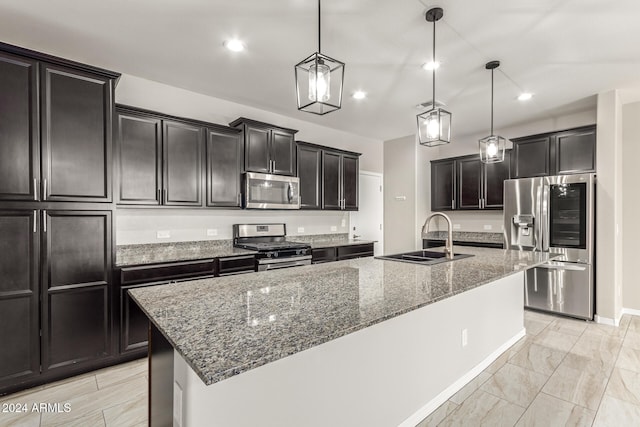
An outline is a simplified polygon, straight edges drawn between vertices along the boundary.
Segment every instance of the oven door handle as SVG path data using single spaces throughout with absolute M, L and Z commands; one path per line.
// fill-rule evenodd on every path
M 306 261 L 311 260 L 312 256 L 310 255 L 301 256 L 282 258 L 277 258 L 259 259 L 258 262 L 259 265 L 280 264 L 299 262 L 303 262 Z
M 304 261 L 300 261 L 290 262 L 275 264 L 270 264 L 266 265 L 265 270 L 277 269 L 293 267 L 309 265 L 311 264 L 310 260 L 306 260 Z
M 291 203 L 293 195 L 293 190 L 291 182 L 290 184 L 289 182 L 287 190 L 287 194 L 288 202 Z

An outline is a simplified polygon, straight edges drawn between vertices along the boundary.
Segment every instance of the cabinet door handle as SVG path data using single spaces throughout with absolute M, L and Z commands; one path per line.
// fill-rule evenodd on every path
M 38 200 L 38 196 L 37 179 L 35 178 L 34 177 L 33 182 L 34 200 Z
M 45 210 L 43 210 L 42 219 L 43 219 L 42 222 L 43 232 L 46 233 L 47 231 L 47 220 L 46 215 L 47 217 L 47 211 Z
M 482 209 L 482 199 L 479 199 L 478 201 L 478 205 L 479 209 Z
M 157 189 L 157 199 L 160 205 L 161 203 L 162 205 L 162 198 L 161 191 L 162 191 L 161 189 Z
M 239 207 L 241 204 L 241 194 L 239 193 L 237 193 L 237 206 Z
M 273 163 L 272 172 L 275 173 L 276 167 L 276 160 L 273 160 Z
M 46 177 L 43 181 L 43 200 L 47 201 L 47 180 Z
M 455 202 L 453 199 L 451 202 L 451 208 L 452 210 L 455 209 Z
M 33 233 L 37 233 L 37 210 L 33 210 Z

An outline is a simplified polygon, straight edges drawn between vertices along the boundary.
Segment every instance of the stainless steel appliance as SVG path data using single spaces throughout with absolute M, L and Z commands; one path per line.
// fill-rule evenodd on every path
M 259 252 L 256 256 L 257 270 L 261 271 L 307 265 L 311 265 L 311 248 L 308 244 L 296 242 L 291 242 L 286 240 L 286 224 L 233 224 L 233 234 L 234 246 Z
M 300 209 L 299 182 L 299 177 L 294 177 L 259 173 L 247 172 L 244 180 L 245 184 L 244 189 L 244 208 L 267 209 Z
M 504 187 L 504 226 L 505 248 L 546 252 L 560 255 L 552 261 L 526 272 L 525 287 L 525 306 L 585 319 L 593 319 L 595 300 L 594 247 L 595 225 L 595 173 L 506 180 Z

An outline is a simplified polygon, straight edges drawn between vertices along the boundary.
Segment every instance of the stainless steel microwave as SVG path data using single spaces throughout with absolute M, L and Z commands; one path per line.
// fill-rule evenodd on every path
M 299 178 L 295 177 L 267 174 L 248 172 L 245 174 L 244 187 L 244 207 L 251 209 L 300 209 Z

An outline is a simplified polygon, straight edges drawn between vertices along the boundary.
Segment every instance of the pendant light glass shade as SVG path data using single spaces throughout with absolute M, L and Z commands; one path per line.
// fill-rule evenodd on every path
M 494 134 L 493 129 L 493 105 L 494 83 L 494 70 L 500 65 L 500 61 L 491 61 L 485 65 L 485 68 L 491 70 L 491 120 L 490 135 L 479 140 L 480 160 L 484 163 L 496 163 L 504 161 L 506 141 L 503 137 Z
M 321 115 L 334 111 L 341 108 L 345 64 L 321 53 L 321 30 L 320 0 L 318 0 L 318 51 L 298 63 L 295 68 L 297 103 L 299 110 Z
M 437 106 L 435 98 L 435 82 L 436 68 L 432 69 L 432 96 L 433 94 L 432 108 L 425 112 L 417 115 L 417 123 L 419 144 L 431 147 L 450 143 L 451 123 L 452 116 L 451 113 Z M 436 34 L 435 29 L 436 22 L 443 17 L 443 10 L 440 8 L 433 8 L 426 12 L 425 18 L 429 22 L 433 22 L 433 55 L 432 62 L 436 64 L 435 49 L 435 38 Z
M 418 133 L 420 144 L 426 146 L 436 146 L 446 144 L 450 142 L 451 119 L 451 113 L 441 108 L 437 107 L 418 115 L 417 116 Z

